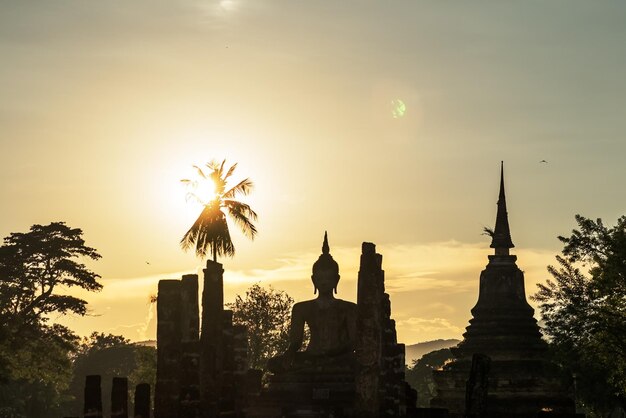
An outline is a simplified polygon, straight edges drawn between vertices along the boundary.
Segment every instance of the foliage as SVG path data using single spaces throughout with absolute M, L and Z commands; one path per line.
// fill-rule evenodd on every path
M 557 237 L 565 244 L 561 255 L 556 257 L 559 266 L 549 266 L 548 270 L 552 277 L 545 285 L 541 284 L 533 299 L 540 303 L 540 309 L 545 325 L 545 332 L 550 339 L 555 358 L 559 359 L 566 370 L 576 377 L 578 398 L 584 406 L 602 414 L 619 404 L 626 409 L 626 314 L 626 216 L 621 217 L 613 228 L 605 226 L 600 218 L 594 221 L 577 215 L 578 229 L 573 230 L 570 237 Z M 586 274 L 580 269 L 588 269 Z
M 245 299 L 238 294 L 234 303 L 226 305 L 233 310 L 233 323 L 246 326 L 248 330 L 248 357 L 249 367 L 265 370 L 267 361 L 271 357 L 283 352 L 287 349 L 289 342 L 290 311 L 294 301 L 289 295 L 282 291 L 277 291 L 270 286 L 266 289 L 255 283 L 246 292 Z
M 405 374 L 406 380 L 418 393 L 418 407 L 426 408 L 430 408 L 430 401 L 436 394 L 436 386 L 433 377 L 433 370 L 438 370 L 451 359 L 453 358 L 452 354 L 449 348 L 444 348 L 426 354 L 419 359 L 414 361 L 412 367 L 408 368 Z
M 86 314 L 86 301 L 59 292 L 65 289 L 74 287 L 97 292 L 102 286 L 96 281 L 99 277 L 79 261 L 85 258 L 96 260 L 101 257 L 96 250 L 85 245 L 81 230 L 68 227 L 62 222 L 55 222 L 48 225 L 33 225 L 27 233 L 12 233 L 4 239 L 4 243 L 0 248 L 0 379 L 0 414 L 7 416 L 37 418 L 59 415 L 60 407 L 64 400 L 64 394 L 71 376 L 71 357 L 77 350 L 78 339 L 67 327 L 49 323 L 50 316 L 71 313 L 82 315 Z
M 94 332 L 89 337 L 83 338 L 74 361 L 72 379 L 68 395 L 70 399 L 65 406 L 65 415 L 78 415 L 83 405 L 84 387 L 86 375 L 100 375 L 103 397 L 103 411 L 110 411 L 110 396 L 113 377 L 129 377 L 129 398 L 132 402 L 135 385 L 141 383 L 149 383 L 154 390 L 156 378 L 156 349 L 152 347 L 140 346 L 133 343 L 121 336 Z
M 0 416 L 8 416 L 36 418 L 42 418 L 60 414 L 60 407 L 65 397 L 64 392 L 67 388 L 71 375 L 71 365 L 70 356 L 77 348 L 77 339 L 73 333 L 65 327 L 56 324 L 51 326 L 31 327 L 22 327 L 22 332 L 0 342 L 0 355 L 8 359 L 8 367 L 4 382 L 0 383 L 0 404 L 5 408 L 0 412 Z
M 240 195 L 248 195 L 254 186 L 249 178 L 244 179 L 231 188 L 227 190 L 228 180 L 235 171 L 237 164 L 233 164 L 229 169 L 225 170 L 226 159 L 220 164 L 214 161 L 206 165 L 212 171 L 208 174 L 198 167 L 194 166 L 202 180 L 212 182 L 215 188 L 215 197 L 208 202 L 200 202 L 205 206 L 194 223 L 181 240 L 181 247 L 186 250 L 194 246 L 198 257 L 204 258 L 210 248 L 214 261 L 216 261 L 217 255 L 234 256 L 235 250 L 229 231 L 225 210 L 245 235 L 252 239 L 256 236 L 257 231 L 253 221 L 257 221 L 257 215 L 250 206 L 236 199 Z M 195 188 L 198 186 L 198 182 L 183 178 L 182 182 Z M 199 199 L 195 193 L 189 194 L 194 197 Z
M 98 291 L 103 287 L 96 281 L 100 276 L 87 269 L 85 265 L 78 262 L 76 258 L 85 257 L 95 260 L 101 257 L 96 250 L 87 246 L 82 238 L 82 230 L 70 228 L 62 222 L 54 222 L 48 225 L 33 225 L 28 233 L 12 233 L 4 239 L 4 244 L 0 249 L 0 324 L 7 325 L 17 333 L 23 325 L 38 325 L 46 322 L 49 315 L 53 313 L 60 314 L 75 313 L 81 315 L 86 314 L 86 302 L 78 298 L 57 293 L 62 288 L 78 287 L 90 291 Z

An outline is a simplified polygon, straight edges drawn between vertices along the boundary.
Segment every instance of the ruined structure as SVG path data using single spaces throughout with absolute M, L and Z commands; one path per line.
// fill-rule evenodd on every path
M 247 339 L 246 328 L 232 325 L 232 312 L 223 309 L 223 269 L 221 264 L 209 260 L 204 270 L 202 304 L 202 333 L 200 333 L 200 322 L 198 300 L 198 275 L 183 275 L 182 280 L 160 280 L 157 300 L 157 380 L 155 392 L 155 418 L 211 418 L 221 416 L 242 416 L 246 395 L 246 382 L 251 379 L 247 375 Z
M 125 377 L 114 377 L 112 381 L 111 402 L 111 418 L 128 418 L 128 379 Z
M 150 385 L 146 383 L 142 383 L 136 386 L 134 396 L 134 418 L 150 418 L 151 403 L 150 400 Z
M 395 323 L 390 317 L 389 295 L 384 292 L 384 272 L 382 268 L 382 256 L 376 253 L 374 244 L 364 242 L 359 277 L 357 304 L 333 298 L 339 278 L 338 264 L 331 257 L 326 234 L 321 255 L 314 265 L 312 279 L 318 298 L 296 304 L 292 310 L 291 343 L 286 353 L 271 360 L 268 365 L 273 374 L 254 405 L 247 410 L 249 418 L 290 417 L 395 417 L 406 416 L 408 399 L 414 408 L 416 397 L 404 380 L 404 344 L 397 344 Z M 311 340 L 306 350 L 301 352 L 303 326 L 306 322 L 311 331 Z
M 102 402 L 101 375 L 89 375 L 85 378 L 83 417 L 88 418 L 103 418 Z M 128 418 L 128 379 L 125 377 L 113 377 L 112 382 L 111 395 L 111 413 L 105 418 Z M 140 383 L 135 387 L 134 404 L 134 412 L 132 417 L 137 418 L 151 418 L 150 409 L 150 385 L 147 383 Z M 68 418 L 79 418 L 77 417 L 65 417 Z
M 177 280 L 161 280 L 158 284 L 157 323 L 157 371 L 155 391 L 155 418 L 177 418 L 179 409 L 180 381 L 181 335 L 180 313 L 181 309 L 181 282 Z
M 313 269 L 313 283 L 320 296 L 316 299 L 295 304 L 292 315 L 291 345 L 288 352 L 270 361 L 268 366 L 273 373 L 265 387 L 261 384 L 262 372 L 258 370 L 247 370 L 247 329 L 232 324 L 232 312 L 223 308 L 223 269 L 221 264 L 208 260 L 204 273 L 201 330 L 199 334 L 198 288 L 197 275 L 186 275 L 180 280 L 160 280 L 157 301 L 157 383 L 155 397 L 155 418 L 196 418 L 233 417 L 264 418 L 295 417 L 400 417 L 415 409 L 416 393 L 404 382 L 404 345 L 398 343 L 388 294 L 384 293 L 384 274 L 381 255 L 376 253 L 374 244 L 364 242 L 359 275 L 358 304 L 334 298 L 339 277 L 338 264 L 332 259 L 326 235 L 321 254 Z M 301 350 L 305 322 L 311 331 L 311 339 L 305 352 Z
M 84 418 L 102 418 L 103 414 L 102 407 L 101 382 L 101 376 L 97 375 L 87 375 L 84 390 Z
M 574 413 L 574 404 L 569 393 L 563 388 L 555 368 L 545 357 L 547 345 L 543 340 L 531 307 L 527 302 L 525 296 L 524 273 L 516 266 L 516 256 L 508 253 L 514 246 L 511 239 L 506 208 L 503 168 L 501 168 L 500 188 L 496 221 L 491 244 L 495 254 L 489 256 L 489 263 L 480 275 L 479 299 L 471 312 L 473 317 L 464 335 L 464 340 L 456 347 L 451 349 L 455 359 L 441 370 L 433 372 L 438 389 L 438 395 L 431 401 L 431 405 L 448 409 L 451 417 L 464 417 L 466 401 L 470 408 L 469 414 L 479 412 L 481 417 L 536 417 L 540 411 L 553 411 L 557 413 Z M 482 369 L 487 376 L 488 385 L 478 385 L 477 397 L 466 400 L 466 391 L 474 354 L 481 354 L 490 357 L 490 366 Z M 469 382 L 475 386 L 477 382 Z
M 405 354 L 405 346 L 397 342 L 395 322 L 391 317 L 391 305 L 389 295 L 385 293 L 384 280 L 384 272 L 382 268 L 382 255 L 376 253 L 374 243 L 363 243 L 358 280 L 357 311 L 357 338 L 356 353 L 358 366 L 356 380 L 355 416 L 364 417 L 395 417 L 407 415 L 407 408 L 413 409 L 417 400 L 416 393 L 404 380 Z

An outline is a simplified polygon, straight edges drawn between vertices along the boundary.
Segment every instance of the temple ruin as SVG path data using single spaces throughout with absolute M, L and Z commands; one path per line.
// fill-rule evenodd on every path
M 297 417 L 389 417 L 413 416 L 417 394 L 404 380 L 404 344 L 398 344 L 389 296 L 384 290 L 384 274 L 381 255 L 376 253 L 374 244 L 364 243 L 358 282 L 357 304 L 334 298 L 333 293 L 339 280 L 338 267 L 330 254 L 326 235 L 322 254 L 313 267 L 313 282 L 320 295 L 317 300 L 295 304 L 291 327 L 300 308 L 313 313 L 302 318 L 312 329 L 311 343 L 305 351 L 299 351 L 301 340 L 293 345 L 292 351 L 274 361 L 276 365 L 266 385 L 261 383 L 262 371 L 247 369 L 247 335 L 245 327 L 232 325 L 232 311 L 224 309 L 222 264 L 207 260 L 203 281 L 201 333 L 199 332 L 198 279 L 197 275 L 186 275 L 180 280 L 160 280 L 157 300 L 157 380 L 155 392 L 155 418 L 193 418 L 236 417 L 260 418 Z
M 416 408 L 417 393 L 405 381 L 405 346 L 398 343 L 389 294 L 385 293 L 385 275 L 381 257 L 373 243 L 362 243 L 356 303 L 335 298 L 340 277 L 338 265 L 331 255 L 327 235 L 323 240 L 322 253 L 313 265 L 311 278 L 317 298 L 296 303 L 292 309 L 289 349 L 268 361 L 269 374 L 263 378 L 263 371 L 247 369 L 247 331 L 245 327 L 233 325 L 233 312 L 224 309 L 222 264 L 208 260 L 203 273 L 202 315 L 198 303 L 198 275 L 185 275 L 179 280 L 161 280 L 158 285 L 157 308 L 157 377 L 154 398 L 154 418 L 208 418 L 227 417 L 250 418 L 350 418 L 406 417 L 423 418 L 487 418 L 585 417 L 576 413 L 572 394 L 547 356 L 547 343 L 543 340 L 532 308 L 526 301 L 523 272 L 517 267 L 507 216 L 503 169 L 501 168 L 499 199 L 491 246 L 495 250 L 480 278 L 479 296 L 463 341 L 451 349 L 454 359 L 433 374 L 438 391 L 429 408 Z M 85 388 L 84 417 L 103 417 L 100 376 L 87 376 Z M 127 379 L 117 378 L 113 381 L 111 417 L 128 417 Z M 150 418 L 150 386 L 143 384 L 136 387 L 134 417 Z M 310 329 L 310 341 L 306 347 L 303 343 L 305 325 Z
M 455 360 L 433 374 L 438 388 L 438 394 L 431 402 L 432 406 L 447 409 L 451 418 L 470 417 L 494 417 L 529 418 L 552 412 L 556 416 L 574 416 L 575 409 L 572 394 L 563 384 L 556 368 L 546 357 L 547 343 L 543 340 L 532 307 L 526 302 L 524 279 L 524 274 L 516 265 L 516 256 L 509 253 L 514 246 L 511 238 L 506 207 L 503 167 L 501 169 L 499 199 L 497 205 L 497 215 L 490 248 L 494 248 L 494 254 L 488 256 L 489 262 L 481 274 L 478 300 L 471 312 L 473 316 L 461 343 L 451 349 Z

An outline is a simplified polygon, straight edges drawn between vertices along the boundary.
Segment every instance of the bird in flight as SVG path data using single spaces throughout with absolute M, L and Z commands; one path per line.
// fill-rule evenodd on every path
M 148 265 L 150 265 L 150 262 L 146 261 L 144 262 Z
M 545 164 L 549 163 L 545 160 L 541 160 L 540 163 L 547 163 Z

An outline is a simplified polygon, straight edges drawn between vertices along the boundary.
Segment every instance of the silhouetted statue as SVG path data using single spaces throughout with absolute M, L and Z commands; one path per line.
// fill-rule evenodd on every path
M 330 255 L 327 234 L 325 233 L 322 249 L 322 253 L 313 266 L 312 279 L 315 291 L 319 293 L 318 298 L 311 300 L 297 303 L 293 306 L 290 331 L 290 344 L 286 352 L 271 359 L 268 363 L 268 369 L 274 373 L 304 370 L 312 368 L 319 370 L 332 371 L 337 366 L 344 369 L 353 366 L 356 335 L 356 304 L 333 297 L 340 278 L 338 265 Z M 298 351 L 302 348 L 305 324 L 310 328 L 310 341 L 305 351 Z

